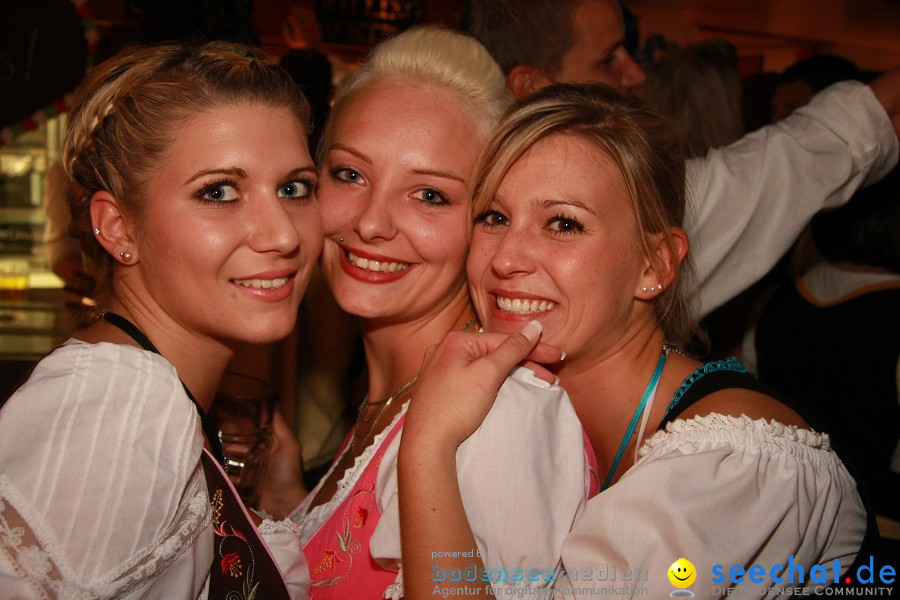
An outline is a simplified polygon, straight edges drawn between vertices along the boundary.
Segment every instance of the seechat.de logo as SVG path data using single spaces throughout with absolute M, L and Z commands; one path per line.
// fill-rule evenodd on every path
M 801 564 L 794 562 L 794 555 L 789 555 L 787 565 L 774 565 L 768 568 L 757 563 L 746 568 L 742 565 L 732 565 L 726 569 L 725 565 L 717 564 L 712 567 L 712 584 L 739 584 L 747 581 L 757 584 L 763 583 L 767 578 L 777 584 L 836 584 L 840 582 L 841 565 L 839 559 L 834 559 L 831 564 L 815 565 L 808 570 Z M 847 584 L 870 584 L 874 583 L 889 584 L 895 582 L 896 570 L 892 565 L 885 565 L 879 568 L 874 567 L 874 556 L 869 556 L 868 564 L 861 564 L 854 573 L 846 572 L 843 581 Z

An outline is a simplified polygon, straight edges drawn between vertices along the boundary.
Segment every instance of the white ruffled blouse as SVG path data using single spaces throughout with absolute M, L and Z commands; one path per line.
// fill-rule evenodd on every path
M 641 451 L 642 458 L 615 484 L 588 502 L 584 514 L 563 545 L 563 563 L 571 581 L 562 581 L 556 592 L 563 597 L 592 598 L 611 585 L 620 590 L 616 597 L 662 598 L 677 590 L 668 579 L 668 568 L 683 556 L 696 567 L 697 579 L 689 588 L 697 599 L 725 598 L 729 587 L 737 588 L 727 597 L 780 598 L 791 597 L 790 590 L 806 587 L 814 591 L 818 585 L 810 580 L 813 565 L 825 565 L 830 582 L 835 559 L 844 569 L 851 565 L 865 533 L 866 514 L 852 477 L 830 447 L 827 435 L 771 422 L 712 414 L 687 420 L 675 420 L 649 439 Z M 803 565 L 805 582 L 790 581 L 776 582 L 769 576 L 773 566 L 786 565 L 790 555 L 794 565 Z M 765 572 L 763 583 L 756 584 L 745 578 L 733 587 L 727 576 L 732 564 L 747 569 L 760 564 Z
M 26 384 L 15 393 L 0 412 L 0 597 L 21 598 L 206 598 L 208 573 L 214 557 L 210 506 L 200 456 L 204 442 L 198 416 L 172 365 L 159 355 L 128 346 L 70 340 L 40 362 Z M 264 536 L 295 597 L 307 597 L 309 581 L 307 567 L 291 524 L 263 523 Z

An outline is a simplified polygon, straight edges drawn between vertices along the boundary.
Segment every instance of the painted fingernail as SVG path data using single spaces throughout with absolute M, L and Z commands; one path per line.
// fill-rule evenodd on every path
M 557 376 L 555 376 L 554 385 L 559 385 L 560 381 L 560 378 Z
M 567 355 L 565 351 L 563 350 L 561 350 L 561 354 L 560 361 L 565 360 L 565 359 Z
M 525 336 L 528 340 L 533 342 L 540 336 L 542 329 L 541 322 L 537 320 L 533 320 L 523 327 L 520 333 Z

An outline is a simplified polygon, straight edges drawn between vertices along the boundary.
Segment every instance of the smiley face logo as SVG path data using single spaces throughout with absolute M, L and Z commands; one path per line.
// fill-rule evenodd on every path
M 679 558 L 668 568 L 668 577 L 672 585 L 678 588 L 686 588 L 694 583 L 697 574 L 696 569 L 691 562 L 684 558 Z

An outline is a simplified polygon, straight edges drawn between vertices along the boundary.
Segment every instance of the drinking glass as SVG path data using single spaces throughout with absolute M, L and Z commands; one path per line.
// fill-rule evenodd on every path
M 255 507 L 259 497 L 259 484 L 265 479 L 268 455 L 272 434 L 272 420 L 276 404 L 276 400 L 270 384 L 262 380 L 245 374 L 227 372 L 223 378 L 210 412 L 218 428 L 218 435 L 223 447 L 225 462 L 224 469 L 247 506 Z

